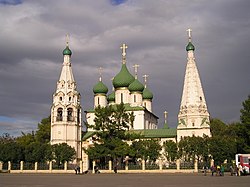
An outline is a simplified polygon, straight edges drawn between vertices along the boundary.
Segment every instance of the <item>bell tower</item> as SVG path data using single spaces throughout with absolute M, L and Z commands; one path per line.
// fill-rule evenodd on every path
M 76 152 L 76 156 L 77 160 L 81 159 L 81 113 L 80 94 L 77 90 L 76 83 L 73 74 L 71 64 L 71 58 L 72 52 L 69 47 L 68 36 L 67 37 L 66 47 L 63 51 L 63 56 L 64 60 L 62 66 L 61 74 L 57 82 L 57 86 L 55 91 L 53 95 L 53 102 L 51 108 L 51 144 L 67 143 L 70 146 L 74 148 Z
M 204 94 L 200 78 L 196 64 L 194 54 L 195 47 L 192 43 L 191 38 L 191 29 L 188 29 L 188 45 L 186 46 L 187 56 L 187 62 L 185 75 L 184 82 L 182 97 L 178 116 L 177 137 L 178 142 L 182 137 L 187 136 L 201 136 L 206 135 L 211 136 L 210 129 L 210 124 L 209 115 Z

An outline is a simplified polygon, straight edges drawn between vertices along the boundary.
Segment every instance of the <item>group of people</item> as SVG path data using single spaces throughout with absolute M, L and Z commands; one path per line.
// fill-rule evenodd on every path
M 224 176 L 225 169 L 223 165 L 219 165 L 219 164 L 216 166 L 211 166 L 210 168 L 212 176 L 214 176 L 215 173 L 216 175 L 217 176 Z

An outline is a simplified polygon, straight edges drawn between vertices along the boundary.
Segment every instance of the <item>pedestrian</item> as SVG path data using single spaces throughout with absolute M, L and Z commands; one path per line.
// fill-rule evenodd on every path
M 117 166 L 114 166 L 114 173 L 117 173 Z
M 224 176 L 224 167 L 225 166 L 221 165 L 220 172 L 220 176 Z
M 80 166 L 77 166 L 77 171 L 79 175 L 80 173 Z
M 213 176 L 215 171 L 215 167 L 212 165 L 210 168 L 212 176 Z
M 206 176 L 207 170 L 207 166 L 205 164 L 204 169 L 204 176 Z
M 235 172 L 234 171 L 233 167 L 231 165 L 230 167 L 230 172 L 231 176 L 233 176 Z
M 75 170 L 75 174 L 77 174 L 78 171 L 77 166 L 77 164 L 74 169 Z

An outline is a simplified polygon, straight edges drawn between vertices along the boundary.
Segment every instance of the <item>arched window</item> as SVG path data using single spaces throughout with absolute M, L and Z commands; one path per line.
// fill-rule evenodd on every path
M 73 121 L 73 109 L 72 108 L 68 108 L 67 111 L 67 121 Z
M 57 116 L 56 120 L 58 121 L 62 121 L 63 119 L 63 109 L 62 108 L 58 108 L 57 111 Z

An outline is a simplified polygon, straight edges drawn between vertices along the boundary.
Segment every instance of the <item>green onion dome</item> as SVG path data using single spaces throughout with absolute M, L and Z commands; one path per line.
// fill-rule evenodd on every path
M 195 48 L 194 46 L 190 41 L 186 47 L 186 51 L 188 51 L 193 50 L 194 52 Z
M 65 46 L 67 47 L 63 50 L 63 55 L 72 55 L 72 51 L 69 49 L 69 46 Z
M 143 93 L 143 99 L 147 99 L 152 100 L 153 99 L 153 95 L 151 91 L 147 88 L 144 88 Z
M 144 88 L 144 85 L 137 79 L 135 79 L 129 86 L 128 88 L 130 92 L 142 92 Z
M 122 67 L 119 73 L 115 76 L 113 80 L 113 84 L 114 88 L 124 87 L 128 87 L 134 80 L 135 79 L 133 75 L 131 75 L 126 66 L 126 64 L 122 64 Z
M 94 95 L 95 94 L 107 94 L 108 90 L 107 86 L 101 81 L 99 81 L 93 88 Z
M 114 91 L 110 94 L 109 94 L 107 98 L 108 102 L 112 102 L 113 101 L 114 103 L 115 99 L 115 92 Z

